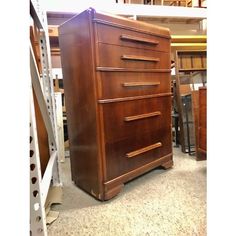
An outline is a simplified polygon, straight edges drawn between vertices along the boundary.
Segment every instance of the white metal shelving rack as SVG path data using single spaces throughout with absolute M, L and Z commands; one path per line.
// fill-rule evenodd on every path
M 172 22 L 179 22 L 179 21 L 187 23 L 190 22 L 200 22 L 207 18 L 207 9 L 203 8 L 173 6 L 153 5 L 135 4 L 131 4 L 115 3 L 115 1 L 72 1 L 74 0 L 60 1 L 59 5 L 57 0 L 46 1 L 48 0 L 41 0 L 47 3 L 45 5 L 47 13 L 78 13 L 90 7 L 92 7 L 97 10 L 119 15 L 132 17 L 138 20 L 144 18 L 147 20 L 165 20 L 165 22 L 168 18 Z
M 57 128 L 56 111 L 51 68 L 50 49 L 48 33 L 46 12 L 41 9 L 39 0 L 30 0 L 30 14 L 35 24 L 40 31 L 39 41 L 42 67 L 42 75 L 39 74 L 31 44 L 30 47 L 30 68 L 31 76 L 30 99 L 30 235 L 34 236 L 39 235 L 47 235 L 45 204 L 50 185 L 57 186 L 62 186 L 60 178 L 60 168 L 58 160 L 58 141 Z M 36 125 L 35 112 L 33 98 L 33 90 L 34 90 L 48 135 L 50 152 L 50 157 L 43 177 L 41 177 L 40 159 Z

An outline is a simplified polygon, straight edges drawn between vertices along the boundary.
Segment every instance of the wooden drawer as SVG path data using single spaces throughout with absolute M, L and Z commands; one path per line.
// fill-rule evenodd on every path
M 139 96 L 152 94 L 167 93 L 171 92 L 170 75 L 169 73 L 149 73 L 127 72 L 100 72 L 100 83 L 101 83 L 100 87 L 101 89 L 99 95 L 99 99 L 113 98 L 126 97 Z
M 139 68 L 148 69 L 170 69 L 170 57 L 168 53 L 160 52 L 149 50 L 127 47 L 98 43 L 98 50 L 99 51 L 98 58 L 99 56 L 98 63 L 98 67 L 103 67 L 126 68 L 136 68 L 141 69 Z
M 107 176 L 107 180 L 110 180 L 135 169 L 146 164 L 156 160 L 166 155 L 171 153 L 171 137 L 170 132 L 166 132 L 161 134 L 154 132 L 148 133 L 142 132 L 142 135 L 133 135 L 133 137 L 129 137 L 112 143 L 106 143 L 105 148 L 106 156 Z
M 147 49 L 159 51 L 169 52 L 170 50 L 170 39 L 153 35 L 137 32 L 130 30 L 122 28 L 101 24 L 97 24 L 97 38 L 98 42 L 109 44 L 125 46 L 138 48 L 141 49 Z
M 113 102 L 102 105 L 103 112 L 104 130 L 105 141 L 109 143 L 124 139 L 128 137 L 134 137 L 143 136 L 143 133 L 149 133 L 153 132 L 161 136 L 165 133 L 170 133 L 171 125 L 171 96 L 166 96 L 168 97 L 163 97 L 143 99 L 129 101 L 119 102 Z

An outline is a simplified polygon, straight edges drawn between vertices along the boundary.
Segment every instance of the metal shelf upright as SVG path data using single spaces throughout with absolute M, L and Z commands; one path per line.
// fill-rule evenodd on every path
M 60 168 L 58 160 L 58 141 L 57 126 L 56 111 L 51 68 L 50 48 L 48 32 L 46 12 L 41 9 L 40 2 L 39 0 L 30 0 L 30 15 L 40 32 L 38 41 L 39 41 L 41 69 L 42 72 L 40 76 L 31 43 L 30 44 L 30 68 L 31 76 L 30 99 L 30 235 L 42 235 L 47 236 L 46 218 L 45 209 L 45 204 L 50 185 L 57 186 L 62 186 L 60 178 Z M 43 175 L 43 177 L 41 172 L 40 157 L 38 142 L 34 103 L 33 96 L 33 90 L 38 103 L 43 120 L 43 121 L 47 131 L 49 143 L 49 149 L 50 157 Z

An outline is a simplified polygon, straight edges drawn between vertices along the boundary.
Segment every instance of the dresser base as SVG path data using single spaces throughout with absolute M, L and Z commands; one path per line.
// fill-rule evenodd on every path
M 104 183 L 104 199 L 98 199 L 101 200 L 108 200 L 114 197 L 119 194 L 119 193 L 122 189 L 125 183 L 143 174 L 148 171 L 160 166 L 164 168 L 165 169 L 171 168 L 173 165 L 172 153 L 169 154 L 159 159 L 145 165 L 129 172 L 118 177 L 114 179 Z
M 164 169 L 168 169 L 172 167 L 173 165 L 173 160 L 171 160 L 161 165 Z
M 109 190 L 107 190 L 104 194 L 104 200 L 108 200 L 114 197 L 119 194 L 124 186 L 124 184 L 120 184 L 116 186 Z
M 207 159 L 207 152 L 205 150 L 198 148 L 197 153 L 197 161 L 202 161 Z

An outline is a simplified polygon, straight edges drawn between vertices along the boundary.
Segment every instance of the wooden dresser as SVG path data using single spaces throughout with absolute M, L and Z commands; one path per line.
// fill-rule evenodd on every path
M 93 9 L 88 9 L 63 24 L 59 28 L 59 42 L 61 54 L 67 112 L 69 141 L 70 147 L 72 178 L 75 184 L 98 199 L 105 200 L 112 198 L 120 192 L 124 183 L 158 166 L 168 168 L 172 166 L 171 108 L 170 53 L 170 35 L 168 29 L 159 27 L 128 19 L 97 12 Z

